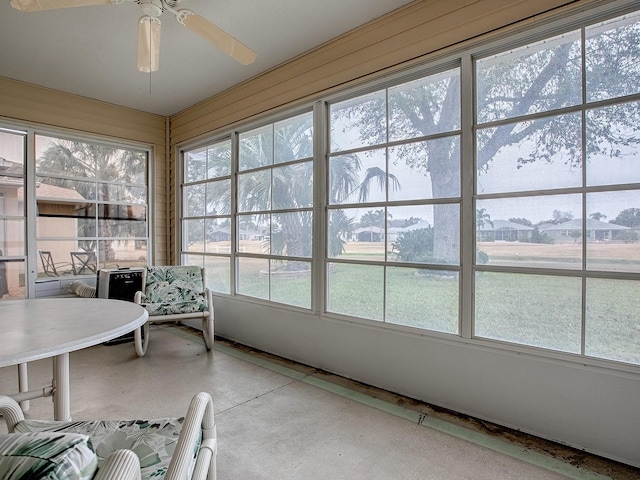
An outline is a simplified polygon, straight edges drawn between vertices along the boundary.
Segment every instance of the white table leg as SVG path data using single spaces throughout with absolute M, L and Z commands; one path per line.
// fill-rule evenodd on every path
M 18 386 L 19 392 L 26 392 L 29 390 L 28 385 L 28 371 L 26 363 L 22 363 L 18 365 Z M 20 402 L 20 406 L 23 412 L 29 411 L 30 405 L 29 400 Z
M 64 353 L 53 358 L 53 382 L 54 390 L 53 394 L 54 410 L 54 420 L 71 420 L 70 407 L 69 367 L 69 353 Z

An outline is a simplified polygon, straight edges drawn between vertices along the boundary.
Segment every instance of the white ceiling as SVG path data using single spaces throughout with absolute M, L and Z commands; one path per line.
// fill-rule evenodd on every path
M 258 53 L 256 63 L 246 66 L 239 64 L 198 36 L 180 25 L 172 14 L 166 12 L 161 16 L 162 24 L 160 71 L 150 74 L 138 72 L 136 66 L 137 22 L 142 13 L 136 3 L 71 8 L 31 13 L 20 12 L 10 7 L 9 0 L 0 0 L 0 76 L 162 115 L 171 115 L 274 67 L 371 20 L 411 2 L 407 0 L 183 0 L 178 8 L 187 8 L 206 18 Z

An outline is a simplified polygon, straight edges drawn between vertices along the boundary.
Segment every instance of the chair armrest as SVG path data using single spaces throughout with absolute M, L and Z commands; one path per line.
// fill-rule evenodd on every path
M 5 420 L 7 427 L 9 433 L 13 433 L 16 425 L 25 418 L 23 413 L 18 403 L 12 398 L 8 396 L 0 396 L 0 415 L 2 415 Z
M 205 298 L 207 302 L 207 308 L 209 312 L 213 312 L 213 300 L 212 291 L 207 287 L 205 287 L 204 294 Z
M 130 450 L 121 449 L 114 452 L 108 457 L 98 471 L 93 480 L 141 480 L 141 469 L 139 460 L 136 454 Z
M 142 302 L 143 291 L 142 293 L 142 291 L 136 291 L 134 295 L 134 303 L 138 304 L 139 306 Z
M 198 441 L 201 440 L 201 452 L 204 445 L 203 455 L 209 460 L 202 465 L 199 451 L 197 461 L 198 469 L 202 472 L 210 471 L 215 472 L 216 431 L 212 398 L 207 392 L 201 392 L 193 397 L 184 420 L 182 429 L 164 480 L 181 480 L 185 478 L 192 464 L 194 451 Z M 194 479 L 198 477 L 194 475 Z

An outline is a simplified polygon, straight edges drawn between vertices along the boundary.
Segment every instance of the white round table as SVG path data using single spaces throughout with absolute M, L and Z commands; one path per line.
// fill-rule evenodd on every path
M 19 365 L 46 358 L 53 358 L 53 384 L 41 390 L 12 395 L 23 400 L 40 396 L 53 395 L 54 411 L 54 420 L 70 420 L 69 363 L 69 352 L 93 346 L 126 334 L 144 325 L 148 317 L 147 311 L 135 303 L 117 300 L 86 298 L 59 297 L 5 301 L 0 302 L 0 367 Z

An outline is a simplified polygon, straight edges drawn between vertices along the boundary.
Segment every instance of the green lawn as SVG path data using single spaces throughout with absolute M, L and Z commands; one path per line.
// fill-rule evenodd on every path
M 581 304 L 581 279 L 555 276 L 510 274 L 483 272 L 476 276 L 476 336 L 581 354 L 582 335 Z M 384 270 L 383 266 L 359 265 L 339 263 L 332 266 L 328 281 L 327 311 L 363 318 L 448 333 L 457 334 L 458 328 L 459 284 L 457 274 L 445 275 L 432 271 L 428 275 L 418 274 L 418 269 L 393 267 L 387 268 L 386 293 L 384 287 Z M 640 317 L 640 283 L 633 281 L 602 279 L 587 279 L 586 318 L 584 325 L 585 353 L 591 356 L 640 364 Z M 310 276 L 303 274 L 297 277 L 276 278 L 272 284 L 272 301 L 304 307 L 310 306 Z M 252 270 L 248 263 L 241 282 L 243 294 L 268 299 L 267 277 L 259 275 L 260 263 L 256 263 Z

